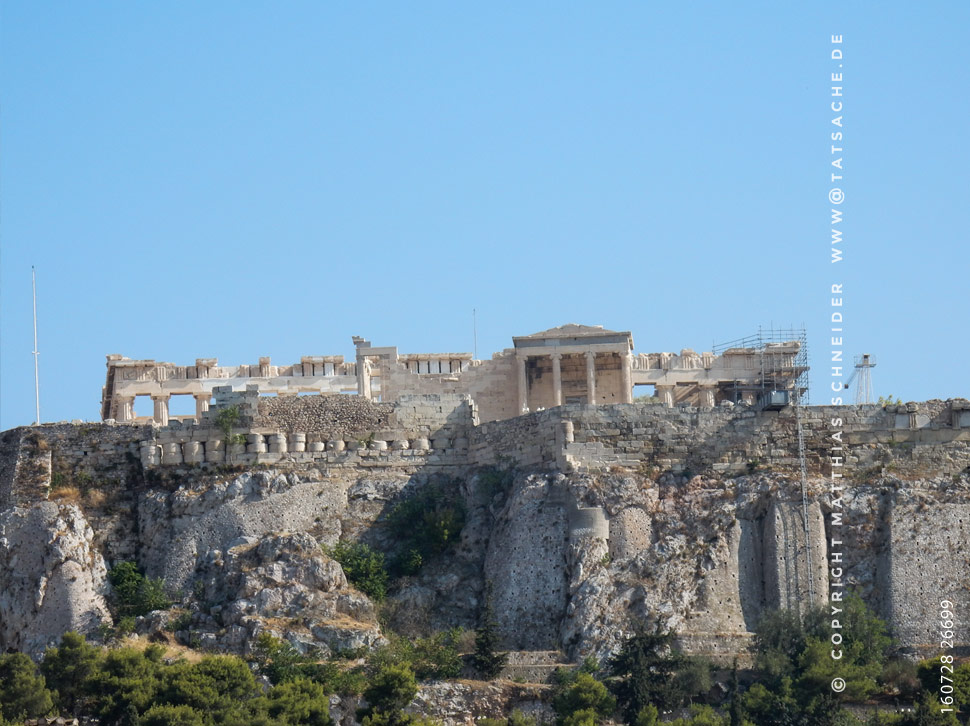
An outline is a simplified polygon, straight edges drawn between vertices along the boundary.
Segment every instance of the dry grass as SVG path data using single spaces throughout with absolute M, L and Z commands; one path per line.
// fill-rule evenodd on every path
M 164 659 L 177 659 L 181 658 L 190 663 L 197 663 L 203 658 L 205 654 L 174 642 L 174 638 L 170 638 L 167 642 L 158 642 L 154 643 L 144 636 L 139 636 L 133 635 L 128 637 L 123 641 L 123 645 L 137 650 L 143 650 L 152 644 L 162 645 L 165 648 Z
M 107 499 L 107 495 L 103 490 L 97 489 L 89 489 L 84 496 L 84 501 L 87 506 L 92 507 L 99 507 L 103 506 Z
M 78 505 L 81 503 L 82 495 L 79 489 L 73 486 L 61 486 L 51 490 L 48 499 L 51 501 L 66 504 L 73 504 Z

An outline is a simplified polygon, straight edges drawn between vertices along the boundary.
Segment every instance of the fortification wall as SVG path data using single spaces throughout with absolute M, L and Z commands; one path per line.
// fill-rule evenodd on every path
M 562 461 L 561 451 L 564 440 L 561 435 L 562 417 L 559 408 L 524 415 L 511 420 L 483 423 L 470 431 L 469 464 L 475 466 L 498 466 L 504 468 L 510 466 L 537 468 L 552 468 Z
M 698 473 L 708 471 L 730 475 L 749 473 L 765 467 L 786 470 L 799 467 L 795 409 L 757 412 L 746 407 L 688 408 L 668 408 L 658 405 L 629 404 L 606 407 L 568 405 L 556 410 L 564 421 L 572 423 L 572 440 L 566 442 L 565 459 L 576 468 L 600 468 L 612 465 L 636 466 L 651 465 L 663 470 Z M 845 469 L 856 472 L 892 464 L 898 473 L 916 476 L 930 472 L 953 474 L 963 471 L 970 448 L 970 404 L 964 398 L 947 401 L 937 400 L 884 408 L 879 406 L 804 407 L 801 414 L 809 472 L 816 474 L 828 471 L 834 431 L 841 431 L 841 443 L 847 447 Z

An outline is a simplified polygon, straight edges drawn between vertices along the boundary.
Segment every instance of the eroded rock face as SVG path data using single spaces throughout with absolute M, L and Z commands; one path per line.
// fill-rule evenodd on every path
M 102 622 L 111 622 L 104 598 L 106 571 L 104 560 L 92 545 L 94 533 L 80 509 L 74 505 L 60 505 L 50 502 L 40 502 L 28 507 L 8 509 L 0 514 L 0 643 L 5 649 L 12 648 L 37 656 L 49 645 L 57 643 L 62 633 L 71 630 L 92 634 Z
M 204 554 L 197 573 L 203 586 L 196 591 L 198 603 L 217 603 L 215 620 L 220 632 L 224 628 L 233 634 L 232 640 L 248 642 L 265 629 L 280 638 L 288 638 L 298 649 L 321 651 L 325 655 L 334 650 L 344 650 L 380 644 L 383 640 L 376 622 L 373 605 L 365 596 L 350 588 L 340 565 L 325 555 L 313 537 L 305 533 L 276 533 L 261 538 L 242 537 L 230 543 L 225 551 L 213 549 Z M 210 620 L 203 615 L 198 621 L 203 631 Z

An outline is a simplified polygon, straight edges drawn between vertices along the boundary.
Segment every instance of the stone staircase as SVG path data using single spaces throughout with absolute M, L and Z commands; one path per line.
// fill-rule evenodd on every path
M 532 683 L 549 683 L 556 668 L 572 668 L 576 665 L 569 662 L 561 651 L 510 651 L 507 664 L 500 674 L 500 678 L 511 680 L 517 680 Z

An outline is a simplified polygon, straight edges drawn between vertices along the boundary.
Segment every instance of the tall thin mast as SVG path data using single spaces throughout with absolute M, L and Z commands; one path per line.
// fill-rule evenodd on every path
M 36 294 L 36 275 L 34 267 L 32 265 L 33 308 L 33 319 L 34 347 L 33 352 L 35 367 L 35 389 L 36 417 L 35 424 L 40 424 L 39 377 L 37 334 L 37 317 Z

